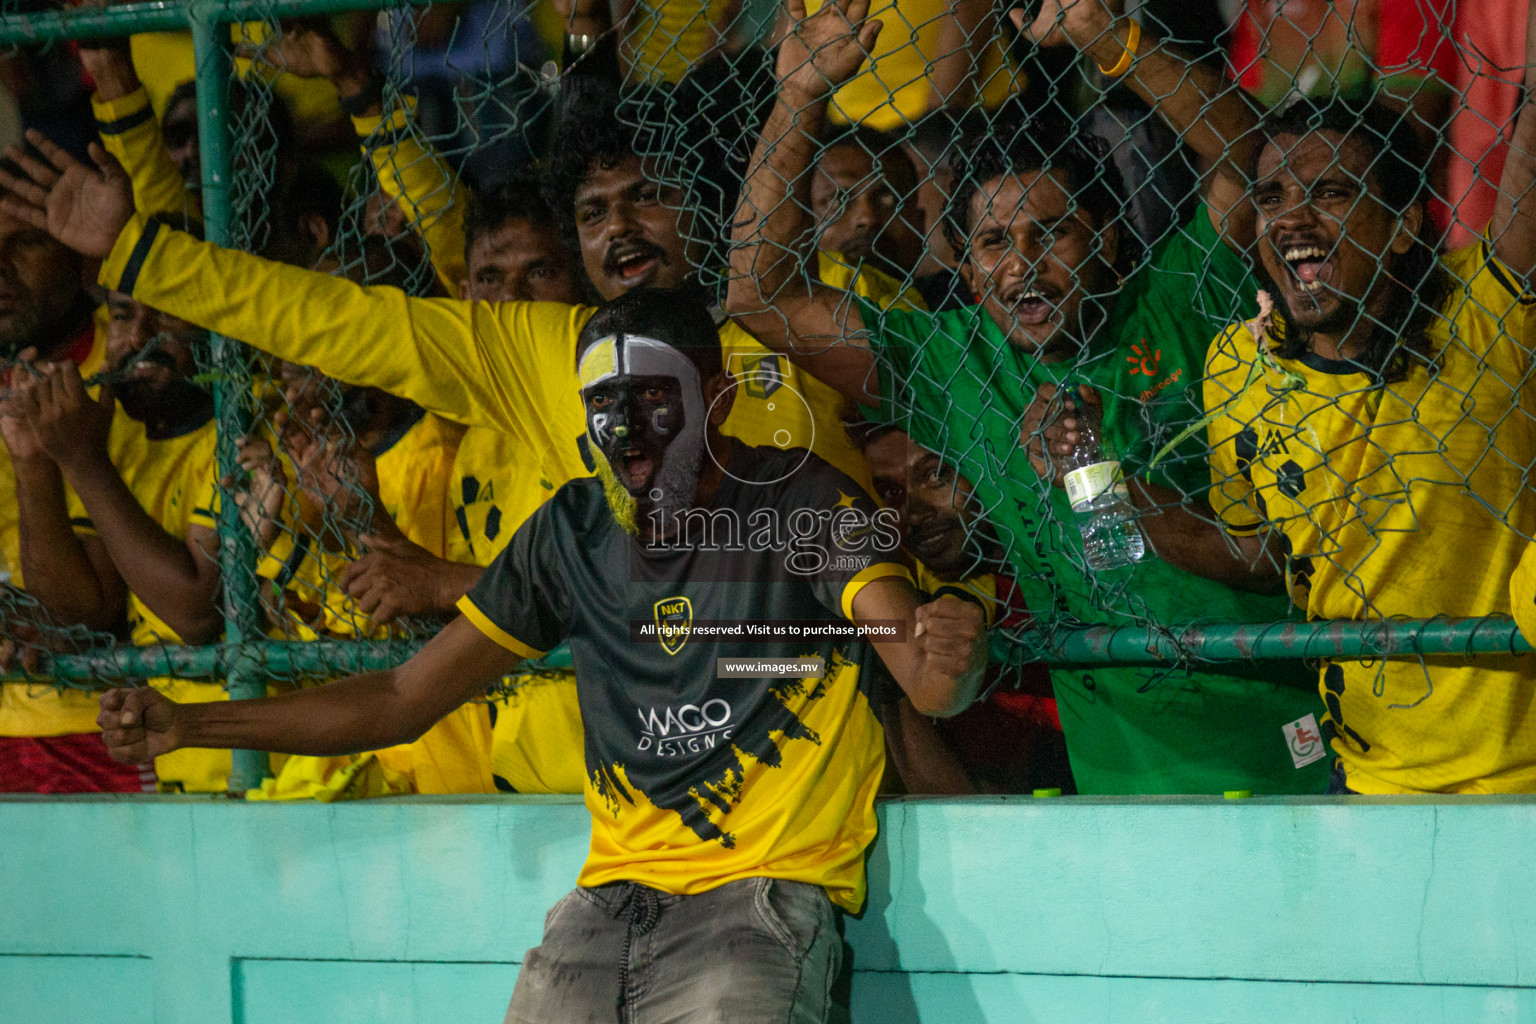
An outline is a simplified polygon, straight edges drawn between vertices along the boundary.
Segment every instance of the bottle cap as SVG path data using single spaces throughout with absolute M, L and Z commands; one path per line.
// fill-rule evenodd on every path
M 1037 798 L 1045 798 L 1060 797 L 1062 793 L 1061 789 L 1053 787 L 1051 788 L 1037 788 L 1033 790 L 1033 796 Z
M 1240 790 L 1228 790 L 1224 792 L 1224 799 L 1243 799 L 1250 798 L 1254 795 L 1251 790 L 1242 789 Z

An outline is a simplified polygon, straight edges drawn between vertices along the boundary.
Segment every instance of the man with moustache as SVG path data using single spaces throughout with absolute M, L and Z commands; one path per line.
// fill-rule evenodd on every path
M 382 746 L 415 736 L 519 662 L 570 639 L 586 736 L 587 794 L 594 840 L 577 889 L 551 909 L 542 944 L 525 956 L 506 1019 L 511 1022 L 702 1019 L 750 1022 L 826 1020 L 841 952 L 836 909 L 857 912 L 865 893 L 864 854 L 876 831 L 873 803 L 884 763 L 881 729 L 861 666 L 873 647 L 916 707 L 927 714 L 953 714 L 974 699 L 985 662 L 986 636 L 979 607 L 950 597 L 923 604 L 905 569 L 852 524 L 877 510 L 856 483 L 808 452 L 749 447 L 720 433 L 732 399 L 713 320 L 685 291 L 640 289 L 605 305 L 583 328 L 576 353 L 578 390 L 599 478 L 572 480 L 534 514 L 459 607 L 461 614 L 402 667 L 268 700 L 180 707 L 148 690 L 114 690 L 102 698 L 101 722 L 115 758 L 135 762 L 179 746 L 242 746 L 319 755 Z M 834 558 L 798 569 L 791 553 L 770 546 L 687 549 L 671 544 L 681 511 L 695 508 L 739 518 L 770 508 L 780 517 L 825 511 L 817 540 L 828 549 L 863 552 L 860 569 Z M 716 659 L 821 658 L 822 676 L 733 677 Z M 791 624 L 801 635 L 762 642 L 692 632 L 696 625 L 752 622 Z M 896 632 L 863 642 L 807 635 L 843 621 L 892 624 Z
M 1210 332 L 1244 302 L 1250 279 L 1238 255 L 1245 227 L 1242 171 L 1232 165 L 1254 116 L 1220 76 L 1171 52 L 1098 0 L 1048 1 L 1029 31 L 1042 42 L 1070 41 L 1119 74 L 1214 164 L 1204 205 L 1181 231 L 1163 242 L 1121 287 L 1116 276 L 1126 261 L 1105 146 L 1063 124 L 1024 117 L 1017 107 L 961 141 L 951 158 L 957 173 L 945 224 L 976 304 L 940 315 L 878 310 L 797 278 L 811 156 L 830 92 L 858 68 L 873 28 L 849 11 L 828 7 L 809 17 L 794 3 L 795 28 L 780 47 L 778 100 L 752 161 L 738 214 L 729 307 L 754 334 L 862 406 L 873 421 L 900 427 L 967 479 L 1018 586 L 1018 600 L 1037 622 L 1180 623 L 1220 616 L 1236 622 L 1284 618 L 1284 601 L 1236 591 L 1231 586 L 1278 588 L 1266 566 L 1256 571 L 1228 556 L 1215 525 L 1188 515 L 1150 515 L 1141 521 L 1155 552 L 1133 567 L 1095 575 L 1084 567 L 1072 509 L 1060 484 L 1062 469 L 1028 453 L 1051 402 L 1087 382 L 1103 391 L 1104 434 L 1126 463 L 1137 503 L 1151 507 L 1208 489 L 1208 471 L 1198 442 L 1151 468 L 1152 454 L 1199 415 L 1192 394 Z M 1082 793 L 1322 792 L 1327 767 L 1292 755 L 1288 736 L 1319 710 L 1299 667 L 1274 663 L 1159 673 L 1116 665 L 1051 673 L 1074 775 Z M 1223 586 L 1183 570 L 1204 565 Z
M 1313 619 L 1450 618 L 1510 614 L 1527 621 L 1533 590 L 1529 568 L 1515 573 L 1536 516 L 1528 471 L 1536 441 L 1531 274 L 1536 270 L 1536 216 L 1528 202 L 1536 173 L 1536 107 L 1527 99 L 1516 120 L 1495 211 L 1482 241 L 1441 256 L 1427 210 L 1426 159 L 1408 116 L 1385 108 L 1301 102 L 1265 122 L 1252 187 L 1262 274 L 1275 309 L 1220 333 L 1210 347 L 1204 397 L 1211 414 L 1211 503 L 1246 560 L 1280 559 L 1294 601 Z M 1324 661 L 1319 678 L 1335 765 L 1330 791 L 1368 794 L 1536 792 L 1536 736 L 1530 728 L 1536 679 L 1529 657 L 1491 655 Z M 1527 93 L 1536 85 L 1536 10 L 1534 4 L 1524 73 Z
M 8 396 L 0 407 L 0 430 L 16 467 L 24 568 L 30 594 L 59 622 L 112 630 L 126 613 L 127 633 L 135 645 L 213 642 L 223 627 L 216 599 L 220 578 L 213 506 L 216 498 L 215 435 L 212 395 L 189 381 L 201 332 L 116 293 L 109 295 L 108 372 L 120 379 L 93 398 L 73 361 L 26 363 L 13 372 Z M 106 758 L 84 695 L 67 693 L 52 700 L 22 697 L 6 708 L 31 734 L 0 739 L 9 769 L 0 773 L 0 788 L 55 792 L 154 789 L 157 775 L 164 786 L 182 789 L 221 789 L 229 759 L 195 751 L 173 758 L 155 771 L 124 773 Z M 202 701 L 223 695 L 217 684 L 177 684 L 179 694 Z
M 988 697 L 959 715 L 936 721 L 917 715 L 906 699 L 899 699 L 895 729 L 889 711 L 886 716 L 889 755 L 909 793 L 974 792 L 1028 793 L 1040 787 L 1075 792 L 1048 672 L 1041 663 L 1009 664 L 1006 650 L 995 647 L 986 682 Z M 1016 591 L 994 531 L 980 515 L 970 482 L 900 429 L 886 425 L 860 424 L 849 429 L 867 459 L 877 500 L 897 513 L 896 527 L 904 548 L 915 558 L 916 585 L 926 595 L 952 594 L 981 602 L 991 615 L 994 630 L 1027 630 L 1030 617 L 1017 609 Z

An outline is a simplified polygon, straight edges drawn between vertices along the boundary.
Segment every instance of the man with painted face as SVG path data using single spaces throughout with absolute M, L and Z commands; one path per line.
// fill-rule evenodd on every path
M 193 349 L 203 332 L 115 293 L 110 295 L 106 370 L 118 380 L 93 399 L 73 362 L 39 363 L 13 375 L 10 392 L 0 411 L 0 430 L 17 468 L 24 568 L 29 591 L 60 622 L 113 629 L 126 611 L 128 634 L 136 645 L 213 642 L 223 626 L 216 600 L 220 579 L 213 507 L 215 487 L 213 397 L 188 379 L 194 371 Z M 31 768 L 33 787 L 53 791 L 108 788 L 140 789 L 146 781 L 181 789 L 222 790 L 229 759 L 194 753 L 175 757 L 144 778 L 113 775 L 85 695 L 63 694 L 6 701 L 9 740 L 0 739 L 0 757 L 13 745 Z M 176 693 L 206 700 L 223 692 L 218 685 L 176 684 Z M 17 736 L 25 722 L 34 739 Z
M 577 389 L 601 478 L 572 480 L 534 514 L 459 608 L 462 613 L 405 666 L 282 697 L 217 706 L 177 706 L 145 690 L 115 690 L 103 697 L 101 721 L 116 758 L 132 762 L 180 745 L 239 746 L 313 754 L 372 748 L 412 737 L 516 664 L 568 639 L 575 665 L 586 741 L 586 799 L 593 818 L 593 842 L 577 888 L 550 913 L 544 939 L 522 962 L 508 1022 L 700 1019 L 752 1022 L 825 1020 L 841 949 L 834 908 L 857 912 L 865 897 L 864 853 L 876 830 L 872 804 L 884 764 L 881 731 L 861 666 L 873 647 L 917 709 L 951 715 L 974 699 L 987 652 L 981 608 L 951 596 L 923 605 L 903 565 L 891 561 L 873 504 L 856 483 L 808 452 L 749 447 L 721 433 L 733 397 L 711 316 L 684 291 L 639 290 L 605 305 L 581 332 Z M 803 564 L 772 528 L 755 541 L 756 517 L 815 522 L 814 543 L 857 557 Z M 821 678 L 732 676 L 716 659 L 821 658 Z M 717 546 L 676 545 L 690 512 L 704 513 L 727 534 Z M 894 630 L 865 642 L 825 635 L 845 620 Z M 773 622 L 789 630 L 768 641 L 704 630 Z
M 729 307 L 755 334 L 864 407 L 870 420 L 898 426 L 968 479 L 1018 584 L 1020 601 L 1037 622 L 1181 623 L 1223 615 L 1233 621 L 1269 621 L 1286 616 L 1286 604 L 1190 575 L 1184 562 L 1204 559 L 1225 584 L 1279 586 L 1228 556 L 1215 525 L 1197 522 L 1203 536 L 1185 536 L 1187 517 L 1151 515 L 1142 523 L 1156 552 L 1133 567 L 1097 576 L 1085 568 L 1072 509 L 1059 484 L 1059 467 L 1032 464 L 1024 444 L 1059 387 L 1084 381 L 1104 392 L 1104 431 L 1132 470 L 1137 501 L 1154 506 L 1166 493 L 1201 496 L 1209 486 L 1202 445 L 1187 445 L 1149 472 L 1152 453 L 1200 415 L 1192 393 L 1209 339 L 1253 289 L 1238 253 L 1247 242 L 1242 170 L 1232 163 L 1255 119 L 1234 88 L 1213 71 L 1188 61 L 1101 0 L 1047 0 L 1028 32 L 1041 42 L 1070 42 L 1124 78 L 1214 166 L 1203 207 L 1120 287 L 1123 236 L 1105 146 L 1069 126 L 1009 109 L 973 129 L 954 149 L 955 180 L 944 223 L 975 304 L 938 315 L 883 311 L 797 278 L 814 141 L 833 88 L 857 70 L 873 33 L 860 4 L 828 5 L 809 17 L 793 2 L 794 29 L 780 46 L 778 99 L 753 158 L 738 213 Z M 1118 666 L 1052 673 L 1075 780 L 1082 793 L 1322 792 L 1327 766 L 1293 758 L 1286 731 L 1317 711 L 1304 669 L 1273 664 L 1150 675 L 1147 669 Z
M 1226 531 L 1249 559 L 1280 558 L 1294 600 L 1313 619 L 1457 618 L 1511 613 L 1510 583 L 1536 517 L 1528 470 L 1536 447 L 1532 273 L 1536 271 L 1536 213 L 1528 202 L 1536 177 L 1536 108 L 1528 98 L 1517 119 L 1494 213 L 1483 241 L 1440 256 L 1427 210 L 1426 160 L 1409 118 L 1378 106 L 1360 109 L 1341 103 L 1298 103 L 1264 123 L 1251 194 L 1258 221 L 1257 253 L 1274 311 L 1218 334 L 1209 351 L 1204 397 L 1211 414 L 1211 502 Z M 1332 790 L 1370 794 L 1536 792 L 1536 736 L 1529 723 L 1536 700 L 1536 669 L 1527 657 L 1494 655 L 1324 661 L 1319 680 L 1336 765 Z M 1536 87 L 1536 10 L 1534 4 L 1526 47 L 1525 89 Z M 1528 570 L 1515 577 L 1514 612 L 1525 618 L 1534 588 Z

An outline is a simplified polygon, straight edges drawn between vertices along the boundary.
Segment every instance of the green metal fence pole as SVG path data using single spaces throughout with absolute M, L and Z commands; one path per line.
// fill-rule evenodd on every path
M 167 645 L 138 647 L 123 646 L 76 654 L 56 654 L 49 660 L 46 672 L 34 678 L 18 673 L 0 676 L 3 682 L 42 682 L 90 684 L 106 681 L 168 676 L 214 680 L 228 674 L 226 646 Z M 312 641 L 263 641 L 245 646 L 261 671 L 270 676 L 317 680 L 393 667 L 404 662 L 423 646 L 421 639 L 363 643 L 356 640 L 331 639 Z M 563 669 L 572 666 L 569 646 L 562 644 L 537 660 L 524 663 L 527 669 Z
M 207 240 L 222 245 L 232 244 L 232 228 L 229 88 L 232 71 L 228 27 L 221 22 L 196 17 L 192 22 L 202 179 L 202 207 Z M 266 674 L 256 653 L 246 645 L 264 640 L 259 618 L 259 600 L 256 588 L 254 543 L 232 499 L 221 502 L 219 530 L 222 589 L 225 615 L 226 684 L 231 700 L 258 698 L 266 694 Z M 221 375 L 215 385 L 219 475 L 238 474 L 237 439 L 249 430 L 253 410 L 244 354 L 240 342 L 217 334 L 212 339 L 212 364 Z M 254 788 L 271 772 L 266 752 L 235 750 L 228 785 L 232 793 Z
M 1292 660 L 1307 658 L 1363 658 L 1526 653 L 1534 649 L 1508 617 L 1497 616 L 1484 618 L 1442 618 L 1407 620 L 1293 622 L 1197 625 L 1161 630 L 1139 627 L 1095 627 L 1060 631 L 1048 641 L 1028 645 L 1036 656 L 1053 664 L 1170 663 L 1186 658 L 1197 661 Z

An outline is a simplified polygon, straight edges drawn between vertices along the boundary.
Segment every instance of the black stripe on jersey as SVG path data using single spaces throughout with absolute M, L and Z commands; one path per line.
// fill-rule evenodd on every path
M 71 527 L 78 529 L 90 529 L 94 530 L 94 525 L 91 519 L 87 517 L 71 517 L 70 522 Z
M 144 263 L 163 224 L 158 218 L 152 217 L 148 222 L 143 233 L 130 254 L 115 290 L 131 296 Z
M 387 434 L 371 447 L 371 454 L 376 458 L 382 456 L 402 440 L 405 435 L 425 417 L 425 409 L 416 406 L 413 413 L 408 420 Z
M 979 596 L 967 589 L 955 585 L 945 584 L 935 589 L 931 597 L 935 600 L 944 596 L 952 596 L 972 603 L 986 611 L 986 606 Z
M 404 127 L 385 127 L 381 125 L 379 129 L 368 138 L 366 143 L 370 153 L 380 148 L 392 146 L 398 143 L 400 139 L 409 137 L 409 130 Z
M 147 105 L 142 109 L 136 112 L 111 121 L 96 120 L 98 132 L 103 135 L 118 135 L 126 132 L 145 123 L 153 118 L 153 110 L 151 106 Z
M 1532 295 L 1517 285 L 1508 275 L 1506 270 L 1493 253 L 1486 239 L 1482 244 L 1482 253 L 1484 263 L 1500 283 L 1520 304 L 1527 305 L 1536 304 L 1536 295 Z
M 300 537 L 289 556 L 285 561 L 280 571 L 273 580 L 275 587 L 282 588 L 292 581 L 308 552 L 312 538 L 307 534 Z

